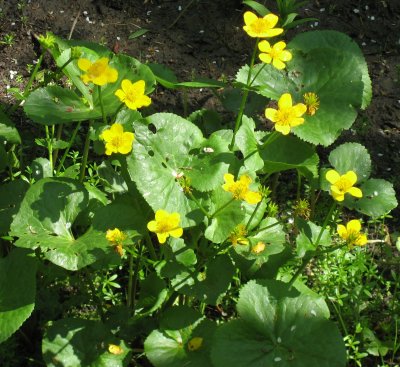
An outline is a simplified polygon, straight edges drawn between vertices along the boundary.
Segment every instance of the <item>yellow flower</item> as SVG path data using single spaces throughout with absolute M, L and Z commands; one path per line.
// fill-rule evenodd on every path
M 250 177 L 246 175 L 241 176 L 238 181 L 234 181 L 234 175 L 227 173 L 224 176 L 225 185 L 223 183 L 222 188 L 226 191 L 232 193 L 234 199 L 239 200 L 244 200 L 250 204 L 256 204 L 261 201 L 262 197 L 259 192 L 251 191 L 249 190 L 249 186 L 252 181 Z
M 264 242 L 259 241 L 256 245 L 252 247 L 251 252 L 255 254 L 259 254 L 264 251 L 266 246 Z
M 114 153 L 128 154 L 132 149 L 132 145 L 134 140 L 134 134 L 131 132 L 124 132 L 122 125 L 118 123 L 114 123 L 109 129 L 104 130 L 100 136 L 100 138 L 106 142 L 105 149 L 106 147 L 106 155 L 110 155 Z
M 122 89 L 118 89 L 115 94 L 129 109 L 136 110 L 139 108 L 149 106 L 151 103 L 151 99 L 145 95 L 145 80 L 140 80 L 134 83 L 133 83 L 127 79 L 123 79 L 121 85 Z
M 271 46 L 269 42 L 265 40 L 259 42 L 258 47 L 261 52 L 259 56 L 260 60 L 265 63 L 269 64 L 272 62 L 273 66 L 278 69 L 284 69 L 286 66 L 284 62 L 290 61 L 292 59 L 292 55 L 289 51 L 285 50 L 286 43 L 282 41 L 278 42 L 272 46 Z
M 115 355 L 119 355 L 123 353 L 123 348 L 117 345 L 113 344 L 109 344 L 108 349 L 110 353 Z
M 109 59 L 104 57 L 92 63 L 89 59 L 83 58 L 78 59 L 78 67 L 82 70 L 88 73 L 81 75 L 81 79 L 82 79 L 84 83 L 92 82 L 97 85 L 102 86 L 106 84 L 115 82 L 118 78 L 118 74 L 117 70 L 108 66 Z
M 340 224 L 337 228 L 337 232 L 342 239 L 345 240 L 350 247 L 355 246 L 353 245 L 359 246 L 363 246 L 368 242 L 367 239 L 366 235 L 362 233 L 360 233 L 361 228 L 361 224 L 359 220 L 352 220 L 347 223 L 346 228 L 345 226 Z
M 359 188 L 353 187 L 357 180 L 357 174 L 353 171 L 348 171 L 345 175 L 340 175 L 336 170 L 330 169 L 326 174 L 326 180 L 332 184 L 330 190 L 331 190 L 331 194 L 335 200 L 340 201 L 344 201 L 344 195 L 347 193 L 355 197 L 360 198 L 362 197 L 362 192 Z
M 183 233 L 183 229 L 179 226 L 180 218 L 180 214 L 175 212 L 171 214 L 164 210 L 156 210 L 155 216 L 155 220 L 149 222 L 147 225 L 148 230 L 156 233 L 158 240 L 161 244 L 165 243 L 167 238 L 170 236 L 177 238 L 181 237 Z
M 313 116 L 318 109 L 320 104 L 318 96 L 314 93 L 312 92 L 308 92 L 303 95 L 304 101 L 307 107 L 307 109 L 306 113 L 311 116 Z
M 125 233 L 121 231 L 117 228 L 116 228 L 112 230 L 111 229 L 107 230 L 106 235 L 106 239 L 113 244 L 119 244 L 123 242 L 127 237 Z
M 295 127 L 304 123 L 304 118 L 300 117 L 306 112 L 307 108 L 303 103 L 299 103 L 293 106 L 292 103 L 292 98 L 289 93 L 285 93 L 279 98 L 278 105 L 278 110 L 271 108 L 267 108 L 265 111 L 265 116 L 270 120 L 275 123 L 275 127 L 276 131 L 280 132 L 284 135 L 287 135 L 290 131 L 291 127 Z
M 249 245 L 249 240 L 245 237 L 247 236 L 247 232 L 246 228 L 243 224 L 239 224 L 233 231 L 229 236 L 229 240 L 234 246 L 238 244 L 243 245 Z
M 201 348 L 203 342 L 203 338 L 201 337 L 193 337 L 188 343 L 188 347 L 189 351 L 195 351 Z
M 279 19 L 277 16 L 271 13 L 261 18 L 260 18 L 255 14 L 249 11 L 244 13 L 244 21 L 245 25 L 243 28 L 247 34 L 251 37 L 260 38 L 267 38 L 277 36 L 283 32 L 283 28 L 274 28 L 277 23 Z

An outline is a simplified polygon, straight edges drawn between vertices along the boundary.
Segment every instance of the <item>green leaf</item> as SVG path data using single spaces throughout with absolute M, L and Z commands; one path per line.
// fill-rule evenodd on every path
M 146 120 L 149 125 L 139 123 L 135 125 L 135 143 L 133 147 L 133 153 L 127 157 L 128 170 L 139 191 L 154 211 L 161 209 L 171 212 L 178 212 L 181 216 L 181 227 L 191 226 L 201 221 L 204 216 L 193 201 L 187 198 L 180 184 L 178 179 L 184 175 L 189 175 L 197 180 L 191 184 L 201 189 L 213 188 L 222 178 L 226 165 L 218 156 L 223 147 L 222 143 L 216 138 L 209 141 L 205 141 L 200 130 L 190 122 L 176 115 L 165 113 L 161 113 L 150 116 Z M 215 148 L 217 152 L 204 153 L 203 148 L 210 144 Z M 204 172 L 204 165 L 207 161 L 211 163 L 206 172 Z M 204 173 L 201 183 L 197 181 L 198 175 Z M 220 153 L 225 156 L 224 152 Z
M 367 150 L 363 145 L 356 143 L 346 143 L 339 146 L 332 151 L 329 156 L 329 161 L 336 171 L 338 171 L 341 175 L 345 173 L 350 170 L 355 172 L 358 178 L 357 182 L 359 183 L 365 181 L 370 176 L 371 168 L 371 159 L 369 154 Z
M 368 66 L 362 51 L 355 41 L 345 34 L 340 32 L 329 30 L 325 30 L 323 31 L 317 31 L 305 32 L 297 35 L 289 44 L 289 48 L 295 48 L 307 52 L 316 48 L 328 48 L 342 51 L 344 53 L 352 60 L 351 63 L 354 64 L 355 69 L 360 70 L 363 84 L 363 91 L 361 108 L 365 109 L 370 103 L 372 95 L 372 86 L 368 71 Z
M 242 153 L 245 158 L 244 163 L 247 170 L 254 171 L 258 171 L 264 167 L 264 162 L 260 155 L 258 151 L 258 146 L 261 143 L 255 133 L 255 125 L 254 120 L 243 115 L 241 125 L 239 129 L 235 138 L 235 143 Z
M 9 164 L 8 156 L 6 151 L 3 145 L 0 141 L 0 172 L 4 171 L 5 169 Z
M 255 1 L 251 0 L 244 0 L 243 3 L 243 4 L 248 6 L 257 12 L 260 16 L 264 17 L 266 15 L 270 13 L 270 10 L 263 5 Z
M 250 281 L 241 290 L 237 307 L 240 318 L 224 324 L 217 329 L 215 336 L 211 354 L 212 362 L 215 367 L 229 366 L 234 367 L 258 367 L 279 365 L 285 367 L 344 367 L 346 363 L 346 355 L 344 343 L 336 325 L 325 318 L 326 308 L 321 306 L 312 296 L 300 294 L 295 290 L 288 291 L 287 284 L 276 281 Z
M 33 178 L 37 181 L 43 178 L 49 177 L 53 177 L 53 172 L 50 161 L 46 158 L 36 158 L 31 162 L 32 178 Z
M 282 135 L 270 143 L 265 147 L 260 149 L 259 153 L 264 162 L 264 167 L 263 171 L 266 173 L 272 173 L 292 169 L 298 169 L 308 175 L 317 176 L 319 159 L 314 147 L 307 143 L 302 141 L 294 136 L 290 135 L 286 136 Z
M 226 292 L 235 273 L 235 269 L 228 255 L 220 255 L 209 261 L 206 267 L 205 273 L 199 274 L 198 278 L 194 280 L 194 284 L 189 286 L 187 285 L 179 289 L 179 292 L 187 295 L 196 297 L 198 300 L 207 304 L 216 305 L 218 302 L 220 296 Z
M 223 88 L 227 86 L 227 84 L 223 82 L 221 82 L 217 80 L 201 78 L 199 78 L 192 81 L 186 82 L 180 82 L 175 84 L 175 87 L 179 87 L 198 88 Z
M 224 191 L 221 187 L 215 190 L 212 194 L 212 201 L 213 207 L 211 208 L 216 215 L 214 215 L 211 222 L 205 232 L 205 237 L 214 243 L 221 243 L 225 241 L 238 224 L 242 222 L 245 216 L 245 211 L 241 204 L 241 202 L 237 200 L 232 200 L 232 194 Z M 230 204 L 223 208 L 224 205 L 231 201 Z M 224 209 L 220 210 L 219 211 L 219 207 Z
M 15 214 L 18 212 L 22 200 L 23 200 L 25 193 L 29 187 L 28 183 L 22 180 L 15 180 L 4 184 L 0 186 L 0 235 L 4 235 L 9 231 L 11 223 Z
M 194 324 L 204 316 L 200 312 L 193 308 L 185 305 L 180 305 L 178 306 L 174 306 L 168 309 L 163 313 L 162 318 L 160 322 L 160 328 L 164 330 L 176 330 L 183 329 L 190 326 Z
M 296 238 L 296 250 L 298 258 L 303 258 L 307 253 L 315 251 L 317 247 L 316 242 L 320 234 L 322 227 L 318 226 L 310 221 L 305 221 L 299 218 L 296 221 L 296 223 L 299 233 Z M 328 230 L 326 228 L 322 234 L 318 246 L 326 247 L 332 244 L 331 238 Z
M 171 248 L 165 249 L 166 252 L 170 249 L 172 253 L 172 254 L 171 258 L 175 258 L 177 262 L 184 265 L 188 267 L 195 265 L 197 262 L 197 258 L 194 251 L 186 245 L 183 239 L 181 238 L 171 238 L 170 243 L 170 247 Z
M 191 150 L 192 160 L 191 169 L 186 171 L 185 175 L 190 178 L 192 187 L 200 191 L 211 191 L 221 185 L 224 174 L 228 172 L 229 165 L 236 159 L 233 153 L 229 151 L 229 147 L 223 139 L 217 135 L 213 134 L 209 139 L 203 141 L 198 148 Z
M 204 320 L 193 329 L 191 326 L 179 331 L 169 330 L 154 330 L 145 341 L 144 346 L 146 356 L 155 367 L 168 367 L 187 366 L 200 367 L 211 366 L 210 355 L 210 350 L 212 343 L 212 338 L 217 325 L 209 320 Z M 202 343 L 199 349 L 192 351 L 188 350 L 188 343 L 193 337 L 198 337 L 202 338 Z
M 36 273 L 37 263 L 35 258 L 26 250 L 14 248 L 5 258 L 0 258 L 0 343 L 8 339 L 14 332 L 18 330 L 25 321 L 31 314 L 35 306 L 36 284 Z
M 134 39 L 139 37 L 147 33 L 148 31 L 149 33 L 149 29 L 143 28 L 142 28 L 138 29 L 138 30 L 134 32 L 129 35 L 128 39 Z
M 150 314 L 160 308 L 166 299 L 168 294 L 168 290 L 164 281 L 158 277 L 156 273 L 152 272 L 140 283 L 140 295 L 136 306 L 139 310 L 141 314 Z
M 0 107 L 0 137 L 4 138 L 7 141 L 13 144 L 19 144 L 21 143 L 21 139 L 18 131 L 15 127 L 11 120 L 8 117 L 2 110 Z
M 391 183 L 382 179 L 369 179 L 362 184 L 360 188 L 364 196 L 358 200 L 346 199 L 345 203 L 350 209 L 354 209 L 362 213 L 370 216 L 376 218 L 388 213 L 393 209 L 397 207 L 397 203 L 396 194 Z
M 96 321 L 79 319 L 64 319 L 52 323 L 47 330 L 42 343 L 42 349 L 43 357 L 48 367 L 127 367 L 130 359 L 130 348 L 121 340 L 114 336 L 108 328 L 100 322 Z M 120 347 L 120 354 L 113 354 L 109 352 L 109 345 L 112 344 Z
M 55 264 L 70 270 L 77 270 L 106 257 L 115 256 L 111 247 L 105 237 L 106 233 L 90 228 L 82 236 L 75 238 L 71 229 L 79 213 L 87 207 L 89 199 L 88 193 L 82 184 L 70 179 L 62 178 L 45 178 L 33 184 L 27 192 L 11 225 L 10 235 L 19 237 L 15 244 L 20 247 L 35 249 L 40 247 L 46 258 Z
M 174 89 L 176 84 L 178 81 L 177 77 L 173 71 L 162 64 L 150 63 L 149 62 L 148 66 L 154 74 L 156 81 L 166 88 Z

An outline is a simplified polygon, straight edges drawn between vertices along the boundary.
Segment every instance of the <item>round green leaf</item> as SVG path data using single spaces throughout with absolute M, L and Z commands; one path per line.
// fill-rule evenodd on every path
M 2 110 L 0 107 L 0 137 L 4 138 L 7 141 L 13 144 L 19 144 L 21 143 L 21 139 L 18 131 L 15 127 L 13 123 L 8 117 Z
M 164 281 L 158 277 L 156 273 L 152 272 L 140 283 L 140 294 L 139 299 L 136 306 L 139 310 L 141 314 L 149 314 L 161 307 L 165 300 L 168 294 L 168 290 Z
M 48 367 L 124 367 L 128 366 L 130 358 L 130 350 L 124 341 L 120 340 L 114 336 L 108 328 L 100 322 L 90 320 L 76 319 L 65 319 L 53 322 L 47 330 L 42 343 L 42 349 L 43 357 Z M 114 354 L 109 351 L 110 344 L 118 346 L 120 354 Z
M 193 329 L 192 326 L 178 331 L 172 330 L 155 330 L 149 335 L 144 344 L 146 356 L 155 367 L 171 367 L 184 366 L 203 367 L 212 365 L 209 357 L 212 341 L 212 337 L 215 331 L 216 325 L 212 322 L 208 320 L 204 320 Z M 200 348 L 192 351 L 188 349 L 188 343 L 193 337 L 198 337 L 202 338 L 202 343 Z
M 147 117 L 148 126 L 140 123 L 135 125 L 135 142 L 133 146 L 133 153 L 127 157 L 128 170 L 138 189 L 144 198 L 154 210 L 163 209 L 170 212 L 178 212 L 181 216 L 181 224 L 183 228 L 201 222 L 203 215 L 195 203 L 187 198 L 179 182 L 180 177 L 195 169 L 203 169 L 204 165 L 196 155 L 201 148 L 204 141 L 201 131 L 193 124 L 179 116 L 167 113 L 161 113 Z M 202 185 L 214 186 L 214 176 L 221 176 L 221 162 L 210 167 Z M 193 185 L 201 185 L 196 181 Z M 194 169 L 193 164 L 198 165 Z M 214 158 L 210 156 L 207 160 Z M 192 171 L 192 175 L 196 176 Z
M 83 185 L 74 180 L 65 178 L 47 178 L 34 183 L 27 192 L 11 225 L 10 235 L 19 237 L 15 244 L 20 247 L 35 249 L 40 247 L 46 258 L 55 264 L 70 270 L 77 270 L 113 254 L 112 249 L 105 237 L 105 233 L 91 228 L 81 236 L 76 239 L 71 229 L 77 216 L 88 206 L 89 196 Z
M 268 366 L 301 367 L 305 366 L 314 367 L 344 367 L 346 363 L 346 354 L 344 344 L 336 325 L 325 318 L 326 309 L 310 295 L 299 294 L 296 290 L 288 291 L 287 284 L 276 281 L 265 281 L 258 283 L 250 280 L 241 290 L 237 307 L 240 319 L 231 321 L 219 327 L 215 334 L 211 357 L 215 367 L 229 366 L 234 367 L 261 367 Z
M 263 171 L 266 173 L 272 173 L 292 169 L 299 169 L 310 175 L 317 176 L 317 167 L 319 162 L 319 158 L 315 151 L 315 148 L 292 135 L 285 136 L 281 135 L 265 147 L 260 149 L 259 153 L 264 162 L 264 167 Z
M 361 191 L 362 189 L 363 197 L 357 200 L 347 200 L 346 204 L 349 208 L 353 208 L 362 213 L 370 216 L 376 218 L 385 214 L 397 207 L 397 203 L 396 194 L 391 183 L 382 179 L 369 179 L 360 186 Z
M 215 214 L 205 232 L 205 237 L 209 240 L 215 243 L 221 243 L 225 241 L 238 224 L 242 222 L 245 217 L 245 211 L 244 207 L 239 200 L 232 200 L 232 194 L 224 191 L 221 187 L 213 191 L 211 200 L 213 205 L 211 208 Z M 229 202 L 231 203 L 225 207 L 224 207 Z M 218 208 L 224 208 L 221 210 Z
M 367 149 L 363 145 L 356 143 L 346 143 L 339 146 L 332 151 L 329 156 L 329 161 L 336 171 L 337 171 L 341 174 L 344 174 L 348 171 L 354 171 L 358 177 L 357 183 L 365 181 L 369 177 L 371 170 L 371 161 L 370 156 Z
M 307 253 L 315 251 L 317 247 L 316 242 L 320 234 L 322 227 L 318 226 L 312 222 L 303 220 L 298 218 L 296 222 L 299 233 L 296 238 L 296 248 L 297 256 L 301 258 L 305 256 Z M 322 234 L 318 246 L 326 247 L 331 245 L 332 243 L 329 232 L 326 228 Z
M 35 306 L 36 284 L 36 271 L 37 263 L 35 258 L 26 250 L 15 248 L 4 258 L 0 258 L 0 343 L 8 339 L 13 333 L 19 329 L 24 322 L 31 314 Z
M 368 66 L 364 56 L 360 48 L 354 40 L 345 34 L 337 31 L 327 30 L 315 31 L 300 33 L 289 43 L 289 48 L 301 49 L 303 52 L 307 52 L 312 49 L 319 48 L 329 48 L 342 51 L 344 53 L 354 58 L 354 63 L 361 72 L 363 85 L 363 95 L 361 108 L 364 109 L 369 105 L 372 95 L 372 86 L 368 71 Z
M 251 171 L 258 171 L 264 167 L 264 162 L 260 155 L 258 151 L 258 145 L 261 143 L 255 133 L 255 125 L 254 120 L 243 115 L 242 119 L 242 123 L 239 129 L 235 138 L 235 143 L 243 154 L 243 157 L 249 157 L 244 160 L 244 164 L 247 169 Z

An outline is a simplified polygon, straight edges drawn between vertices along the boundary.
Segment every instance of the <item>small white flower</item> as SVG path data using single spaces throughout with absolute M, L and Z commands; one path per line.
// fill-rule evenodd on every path
M 209 147 L 204 147 L 203 150 L 205 153 L 213 153 L 214 152 L 213 148 Z

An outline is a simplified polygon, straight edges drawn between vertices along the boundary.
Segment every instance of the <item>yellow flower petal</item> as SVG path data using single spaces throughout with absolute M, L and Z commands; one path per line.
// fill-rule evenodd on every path
M 87 70 L 91 67 L 92 63 L 89 59 L 84 58 L 80 58 L 79 60 L 78 58 L 78 63 L 77 63 L 79 68 L 84 71 L 89 71 Z
M 293 112 L 297 115 L 295 116 L 299 117 L 304 114 L 307 110 L 307 106 L 306 105 L 302 103 L 299 103 L 294 106 L 293 107 Z
M 160 209 L 156 211 L 155 216 L 155 220 L 158 222 L 162 221 L 168 218 L 169 213 L 167 211 Z
M 272 57 L 268 54 L 264 53 L 260 53 L 259 56 L 260 60 L 265 63 L 268 64 L 270 64 L 272 60 Z
M 293 127 L 300 125 L 304 123 L 304 118 L 297 117 L 299 118 L 293 118 L 291 121 L 290 125 Z
M 357 233 L 360 232 L 361 228 L 361 222 L 358 220 L 355 219 L 350 221 L 347 224 L 347 231 L 349 232 L 353 232 Z
M 243 16 L 244 18 L 244 22 L 246 25 L 250 25 L 251 24 L 258 19 L 257 15 L 249 11 L 246 11 Z
M 157 221 L 154 220 L 147 223 L 147 229 L 152 232 L 156 232 L 157 228 Z
M 284 61 L 285 62 L 290 61 L 292 59 L 292 55 L 289 51 L 285 50 L 280 54 L 280 60 Z
M 225 182 L 228 184 L 233 183 L 234 181 L 234 176 L 232 174 L 228 173 L 225 173 L 223 177 Z
M 180 228 L 177 228 L 173 230 L 169 231 L 169 233 L 172 237 L 177 238 L 181 237 L 183 234 L 183 229 L 179 227 Z
M 263 40 L 259 42 L 258 45 L 259 50 L 263 52 L 269 52 L 271 51 L 271 47 L 269 42 L 265 40 Z
M 126 97 L 126 96 L 125 92 L 121 89 L 117 89 L 119 90 L 116 90 L 115 95 L 119 98 L 121 102 L 124 102 Z
M 332 169 L 328 171 L 327 171 L 325 176 L 326 180 L 332 184 L 336 183 L 340 178 L 340 174 L 336 171 Z
M 118 123 L 114 123 L 110 128 L 110 131 L 112 134 L 119 135 L 123 133 L 123 127 L 122 125 Z
M 127 79 L 123 79 L 121 83 L 121 87 L 123 92 L 128 93 L 129 91 L 132 87 L 132 83 Z
M 288 135 L 290 132 L 290 126 L 286 125 L 280 125 L 276 124 L 275 126 L 275 130 L 283 134 L 284 135 Z
M 363 196 L 362 191 L 358 188 L 354 187 L 351 187 L 347 192 L 351 195 L 357 198 L 361 198 Z
M 165 243 L 167 238 L 168 238 L 169 234 L 167 233 L 156 233 L 157 237 L 158 240 L 160 244 L 161 244 Z
M 262 197 L 260 193 L 258 192 L 248 191 L 245 195 L 244 200 L 249 204 L 253 205 L 259 203 L 262 199 Z
M 272 28 L 274 29 L 269 29 L 265 31 L 264 32 L 262 36 L 263 37 L 267 37 L 269 38 L 274 37 L 284 32 L 282 28 Z
M 266 15 L 262 18 L 268 22 L 268 26 L 271 28 L 272 28 L 277 24 L 279 19 L 278 16 L 272 13 L 270 13 Z
M 357 181 L 357 176 L 355 172 L 353 171 L 348 171 L 347 173 L 343 175 L 344 178 L 349 181 L 350 185 L 353 186 Z
M 280 41 L 276 43 L 273 47 L 274 51 L 281 51 L 286 47 L 286 43 L 284 41 Z
M 331 191 L 332 196 L 335 200 L 340 202 L 344 200 L 344 194 L 340 193 L 336 193 L 332 191 L 332 193 Z
M 265 117 L 273 122 L 276 122 L 276 118 L 277 110 L 272 108 L 266 108 L 265 113 Z
M 355 243 L 355 245 L 359 246 L 363 246 L 367 244 L 368 240 L 367 241 L 367 236 L 364 234 L 360 234 Z
M 276 58 L 274 58 L 272 62 L 273 65 L 276 69 L 281 70 L 285 68 L 286 66 L 283 62 Z
M 108 68 L 106 72 L 106 76 L 108 84 L 109 83 L 113 83 L 117 81 L 118 77 L 118 72 L 117 70 L 112 68 Z
M 344 239 L 348 238 L 347 237 L 347 230 L 345 226 L 341 224 L 340 223 L 337 227 L 337 232 L 341 238 L 342 237 Z
M 288 109 L 292 107 L 292 98 L 290 94 L 289 93 L 285 93 L 279 98 L 278 105 L 279 109 L 284 110 L 284 109 Z

